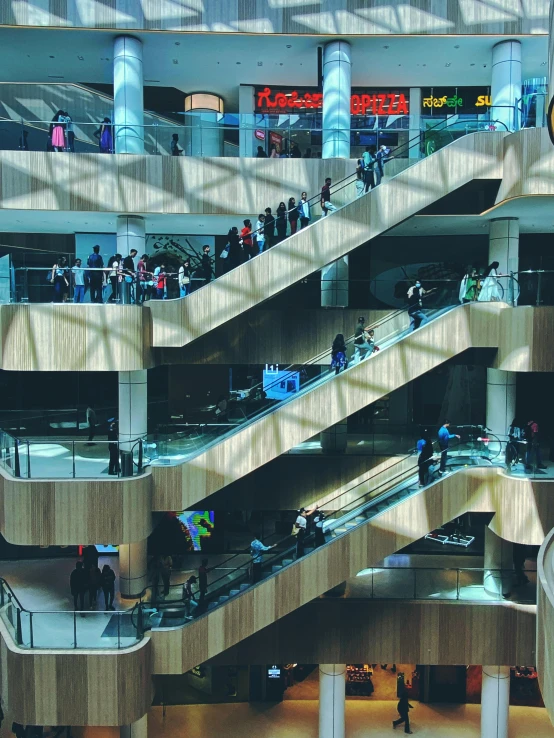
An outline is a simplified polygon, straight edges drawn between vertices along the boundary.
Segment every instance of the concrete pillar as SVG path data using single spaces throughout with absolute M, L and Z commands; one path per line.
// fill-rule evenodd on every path
M 350 107 L 351 91 L 351 48 L 349 43 L 344 41 L 333 41 L 325 44 L 323 56 L 323 114 L 322 118 L 323 136 L 322 158 L 350 158 L 350 139 L 351 117 Z
M 493 368 L 487 368 L 486 422 L 487 428 L 503 442 L 507 439 L 508 430 L 515 416 L 516 410 L 516 373 L 498 370 Z
M 199 93 L 192 93 L 185 98 L 185 119 L 184 148 L 185 155 L 197 157 L 223 157 L 223 128 L 220 124 L 223 112 L 223 101 L 218 95 Z
M 519 218 L 498 218 L 490 220 L 489 229 L 489 264 L 495 261 L 499 262 L 498 272 L 502 274 L 517 274 L 519 267 Z M 500 280 L 504 293 L 504 300 L 511 304 L 517 304 L 517 286 L 508 278 L 504 278 Z
M 492 49 L 492 67 L 491 96 L 492 100 L 491 119 L 498 121 L 503 125 L 496 124 L 501 131 L 505 127 L 511 131 L 516 130 L 518 126 L 515 114 L 516 101 L 521 98 L 522 80 L 521 43 L 515 39 L 498 42 Z
M 130 725 L 125 725 L 120 727 L 120 738 L 147 738 L 147 714 Z
M 410 88 L 409 93 L 409 123 L 408 140 L 414 142 L 409 146 L 408 155 L 410 159 L 417 159 L 421 158 L 420 141 L 420 136 L 421 130 L 420 126 L 421 114 L 421 88 Z
M 485 528 L 484 551 L 484 588 L 486 592 L 498 599 L 502 599 L 503 595 L 507 594 L 511 591 L 513 584 L 513 544 L 499 537 L 487 526 Z
M 257 146 L 260 145 L 266 150 L 266 142 L 255 138 L 255 117 L 254 113 L 255 105 L 255 88 L 250 85 L 241 85 L 239 88 L 239 153 L 240 157 L 254 157 L 257 152 Z
M 346 664 L 319 664 L 319 738 L 345 738 L 345 698 Z
M 347 307 L 349 295 L 349 264 L 348 255 L 347 255 L 328 265 L 321 270 L 321 307 Z
M 482 665 L 481 721 L 481 738 L 508 738 L 510 679 L 510 666 L 488 666 Z
M 147 539 L 136 543 L 122 544 L 119 545 L 119 561 L 120 593 L 122 597 L 127 597 L 131 598 L 139 596 L 148 584 L 147 577 Z
M 130 450 L 135 440 L 146 435 L 147 431 L 147 370 L 137 370 L 135 371 L 120 371 L 118 375 L 119 383 L 119 437 L 122 450 Z
M 115 153 L 144 154 L 144 119 L 142 42 L 137 38 L 130 36 L 117 36 L 114 42 L 114 58 L 113 62 L 114 80 L 114 105 Z
M 145 220 L 143 217 L 134 215 L 121 215 L 117 217 L 117 252 L 123 256 L 127 256 L 133 248 L 137 250 L 139 259 L 145 251 Z M 137 262 L 135 260 L 135 267 Z
M 320 441 L 323 452 L 330 454 L 345 453 L 347 446 L 347 421 L 346 419 L 328 428 L 320 433 Z M 323 371 L 328 372 L 327 367 L 325 367 Z

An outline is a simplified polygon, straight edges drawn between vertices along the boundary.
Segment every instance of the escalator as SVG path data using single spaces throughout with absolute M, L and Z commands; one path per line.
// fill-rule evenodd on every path
M 156 488 L 154 494 L 154 510 L 187 509 L 206 497 L 404 385 L 470 348 L 498 348 L 500 313 L 510 308 L 503 302 L 475 303 L 454 307 L 457 289 L 440 295 L 434 305 L 429 303 L 429 322 L 413 333 L 408 330 L 406 313 L 394 313 L 373 327 L 380 350 L 360 361 L 353 361 L 348 368 L 337 375 L 326 367 L 310 364 L 289 367 L 277 376 L 277 386 L 264 383 L 252 404 L 246 397 L 243 417 L 221 426 L 214 425 L 208 432 L 194 435 L 196 428 L 152 441 L 151 452 L 155 481 L 159 466 L 179 465 L 179 476 L 171 475 L 171 488 L 160 484 L 160 501 Z M 282 392 L 280 401 L 273 392 L 277 389 Z M 317 363 L 324 363 L 319 355 Z
M 502 180 L 504 133 L 486 131 L 465 135 L 424 159 L 418 161 L 394 177 L 362 196 L 353 200 L 328 216 L 312 223 L 267 251 L 181 299 L 150 302 L 154 347 L 179 347 L 187 344 L 282 291 L 383 233 L 474 180 Z M 350 196 L 354 198 L 354 174 L 331 188 L 332 195 L 350 186 Z M 319 195 L 311 199 L 319 212 Z M 405 146 L 415 147 L 412 139 Z
M 214 656 L 371 566 L 462 514 L 469 507 L 466 489 L 467 477 L 472 468 L 481 472 L 500 473 L 500 454 L 479 451 L 463 446 L 453 449 L 445 477 L 437 478 L 438 461 L 432 467 L 425 487 L 419 487 L 416 455 L 404 456 L 380 474 L 356 483 L 324 501 L 319 509 L 325 511 L 324 540 L 316 549 L 313 535 L 309 534 L 305 542 L 304 555 L 299 558 L 294 536 L 265 541 L 277 549 L 266 552 L 262 566 L 261 581 L 252 585 L 248 551 L 231 557 L 219 564 L 227 573 L 211 582 L 204 605 L 192 608 L 182 601 L 179 588 L 173 588 L 166 600 L 153 598 L 151 589 L 139 607 L 146 628 L 151 630 L 155 653 L 166 654 L 177 649 L 181 651 L 179 667 L 169 666 L 164 656 L 155 666 L 155 673 L 176 673 L 173 668 L 185 670 Z M 456 497 L 465 497 L 466 509 L 456 503 Z

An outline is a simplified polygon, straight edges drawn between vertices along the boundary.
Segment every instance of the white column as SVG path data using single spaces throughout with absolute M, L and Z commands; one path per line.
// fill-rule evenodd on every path
M 145 220 L 141 216 L 131 215 L 121 215 L 117 217 L 117 252 L 123 256 L 127 256 L 132 249 L 137 249 L 139 259 L 145 251 Z
M 319 738 L 345 738 L 345 698 L 346 664 L 319 664 Z
M 409 147 L 409 153 L 408 155 L 410 159 L 418 159 L 421 157 L 420 142 L 420 136 L 421 130 L 420 126 L 421 116 L 421 88 L 410 88 L 409 93 L 409 141 L 414 141 Z
M 122 450 L 130 450 L 133 445 L 133 441 L 146 435 L 147 431 L 147 370 L 138 370 L 134 371 L 120 371 L 118 375 L 119 383 L 119 437 Z
M 220 124 L 223 107 L 223 100 L 215 94 L 193 93 L 185 97 L 185 117 L 184 152 L 186 156 L 203 157 L 221 157 L 223 153 L 223 129 Z
M 518 40 L 506 40 L 494 45 L 492 52 L 492 69 L 491 92 L 492 103 L 491 118 L 505 124 L 497 127 L 503 131 L 505 125 L 509 131 L 515 130 L 514 110 L 517 100 L 521 99 L 522 79 L 521 44 Z
M 135 543 L 119 544 L 119 564 L 120 592 L 121 596 L 130 598 L 138 596 L 144 590 L 148 583 L 147 578 L 147 539 Z
M 496 535 L 488 526 L 485 527 L 484 550 L 484 588 L 486 592 L 498 599 L 501 600 L 503 596 L 511 591 L 513 584 L 513 544 Z
M 482 665 L 481 721 L 481 738 L 508 738 L 510 679 L 510 666 L 488 666 Z
M 120 738 L 147 738 L 147 714 L 130 725 L 125 725 L 120 727 Z
M 505 274 L 517 273 L 519 266 L 519 222 L 518 218 L 499 218 L 490 220 L 489 229 L 489 264 L 495 261 L 499 262 L 498 273 Z M 510 302 L 509 298 L 512 294 L 512 286 L 510 280 L 506 278 L 501 280 L 505 299 Z
M 515 417 L 516 409 L 516 373 L 499 370 L 492 368 L 487 368 L 486 422 L 487 428 L 502 441 L 506 440 L 508 430 Z
M 254 87 L 250 85 L 241 85 L 239 88 L 239 149 L 240 157 L 255 157 L 258 145 L 262 145 L 265 151 L 265 141 L 258 141 L 255 137 L 255 131 L 254 98 L 255 94 Z
M 117 36 L 114 43 L 114 105 L 115 153 L 144 154 L 144 126 L 143 77 L 142 42 L 137 38 L 130 36 Z
M 350 108 L 351 90 L 351 48 L 349 43 L 344 41 L 333 41 L 325 44 L 323 58 L 323 114 L 322 118 L 323 134 L 322 158 L 350 158 L 350 138 L 351 116 Z

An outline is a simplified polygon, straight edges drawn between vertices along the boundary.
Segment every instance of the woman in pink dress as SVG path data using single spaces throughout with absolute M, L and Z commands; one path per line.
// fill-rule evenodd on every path
M 55 114 L 52 120 L 51 129 L 52 147 L 54 151 L 64 151 L 65 147 L 64 123 L 65 119 L 61 110 Z

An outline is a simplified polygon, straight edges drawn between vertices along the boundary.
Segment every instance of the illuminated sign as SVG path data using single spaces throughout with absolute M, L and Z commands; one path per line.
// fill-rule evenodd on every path
M 441 114 L 484 114 L 491 105 L 490 87 L 462 87 L 436 88 L 421 88 L 421 113 L 427 115 L 437 112 Z
M 323 94 L 315 90 L 306 90 L 286 89 L 274 90 L 269 87 L 256 89 L 255 107 L 256 111 L 262 113 L 279 112 L 291 112 L 301 110 L 321 111 L 323 107 Z M 350 108 L 352 115 L 407 115 L 409 111 L 408 91 L 383 92 L 379 91 L 354 90 L 351 96 Z
M 264 131 L 260 129 L 256 129 L 254 135 L 256 139 L 261 140 L 265 140 L 265 131 Z

